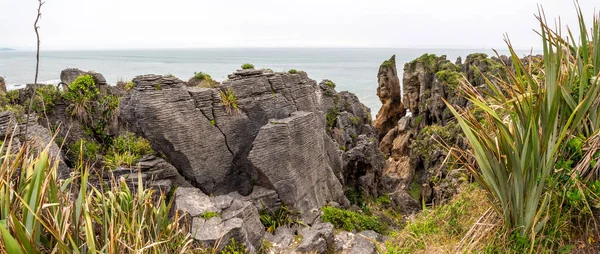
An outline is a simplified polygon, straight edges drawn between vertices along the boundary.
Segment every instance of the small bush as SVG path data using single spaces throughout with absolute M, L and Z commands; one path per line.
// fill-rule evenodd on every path
M 124 87 L 125 90 L 128 91 L 132 90 L 135 86 L 134 82 L 130 81 L 127 81 Z
M 299 72 L 295 69 L 291 69 L 287 72 L 290 74 L 296 74 Z
M 250 69 L 254 69 L 255 67 L 254 65 L 249 63 L 244 63 L 246 64 L 241 65 L 241 68 L 244 70 Z
M 221 252 L 221 254 L 246 254 L 247 252 L 245 245 L 243 243 L 239 243 L 233 238 L 232 238 L 230 243 L 226 246 L 224 248 Z
M 158 91 L 162 90 L 162 85 L 160 84 L 154 84 L 155 91 L 156 90 L 160 90 Z
M 222 102 L 225 107 L 228 114 L 231 114 L 235 111 L 239 110 L 238 101 L 237 103 L 237 98 L 234 93 L 234 91 L 230 88 L 229 87 L 226 91 L 220 90 L 220 94 Z
M 86 162 L 93 163 L 96 161 L 96 156 L 100 150 L 100 145 L 93 141 L 89 141 L 85 139 L 81 139 L 76 142 L 70 147 L 70 154 L 72 158 L 78 158 L 77 161 L 81 162 L 80 166 L 86 163 Z
M 322 220 L 325 222 L 329 222 L 333 224 L 336 228 L 341 228 L 345 230 L 350 232 L 354 231 L 373 230 L 379 233 L 385 233 L 385 225 L 381 222 L 379 217 L 375 216 L 371 216 L 363 215 L 359 213 L 351 211 L 328 206 L 324 206 L 323 209 Z
M 327 81 L 326 84 L 327 86 L 333 89 L 335 89 L 336 85 L 335 83 L 331 81 Z
M 221 215 L 219 213 L 210 211 L 206 211 L 208 212 L 205 212 L 199 215 L 202 218 L 206 220 L 209 220 L 210 218 L 217 217 L 221 217 Z
M 126 132 L 113 140 L 108 150 L 104 160 L 105 167 L 109 169 L 115 169 L 120 166 L 131 166 L 137 162 L 137 160 L 146 155 L 154 153 L 149 142 L 145 139 L 129 132 Z
M 94 102 L 98 95 L 99 91 L 92 76 L 88 75 L 82 75 L 77 78 L 74 82 L 69 85 L 67 90 L 64 95 L 64 98 L 71 103 L 70 107 L 71 113 L 74 116 L 78 119 L 86 123 L 90 121 L 90 112 L 92 108 L 92 102 Z
M 19 101 L 20 96 L 19 91 L 20 90 L 11 90 L 6 92 L 6 97 L 8 101 L 8 103 L 13 104 L 17 104 Z
M 194 75 L 195 78 L 199 80 L 207 80 L 211 79 L 210 75 L 206 74 L 202 72 L 195 72 Z
M 264 208 L 259 211 L 261 223 L 265 226 L 267 232 L 273 233 L 276 229 L 282 226 L 287 225 L 292 225 L 297 223 L 294 217 L 298 215 L 286 206 L 284 204 L 275 211 L 271 212 Z

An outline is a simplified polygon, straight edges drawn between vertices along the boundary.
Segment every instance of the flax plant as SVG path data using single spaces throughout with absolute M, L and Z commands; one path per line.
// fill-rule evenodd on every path
M 445 102 L 456 118 L 471 146 L 470 151 L 457 152 L 453 150 L 455 156 L 463 159 L 467 156 L 475 158 L 476 165 L 466 163 L 466 165 L 486 192 L 495 210 L 503 219 L 505 226 L 515 234 L 529 239 L 530 251 L 534 250 L 534 245 L 549 218 L 548 213 L 552 190 L 555 186 L 550 180 L 555 171 L 555 165 L 567 139 L 572 135 L 582 133 L 587 137 L 594 135 L 600 129 L 600 88 L 596 78 L 600 64 L 600 37 L 598 27 L 598 18 L 594 19 L 594 23 L 591 37 L 588 33 L 581 10 L 578 8 L 580 40 L 576 41 L 569 29 L 569 38 L 563 39 L 559 23 L 557 29 L 549 29 L 542 10 L 538 13 L 543 49 L 543 63 L 537 63 L 531 58 L 525 64 L 515 52 L 509 40 L 505 40 L 511 53 L 512 68 L 505 62 L 507 79 L 486 80 L 490 92 L 484 92 L 463 81 L 461 86 L 472 105 L 469 109 L 454 108 L 451 104 Z
M 145 188 L 140 176 L 136 188 L 132 190 L 124 179 L 112 180 L 108 183 L 89 184 L 89 167 L 84 163 L 80 163 L 75 175 L 65 180 L 57 179 L 58 159 L 49 155 L 49 146 L 42 149 L 30 149 L 27 143 L 15 149 L 11 138 L 0 146 L 0 253 L 184 253 L 189 250 L 191 242 L 190 236 L 177 213 L 170 217 L 171 203 L 164 194 Z

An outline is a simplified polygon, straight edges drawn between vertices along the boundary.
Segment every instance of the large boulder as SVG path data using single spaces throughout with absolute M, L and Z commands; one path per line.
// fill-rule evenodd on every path
M 398 77 L 396 63 L 394 54 L 390 59 L 383 62 L 379 68 L 378 77 L 378 83 L 377 94 L 382 104 L 382 106 L 379 111 L 376 119 L 373 123 L 374 128 L 378 131 L 380 139 L 391 129 L 395 126 L 397 121 L 407 113 L 402 102 L 400 86 L 400 81 Z
M 244 244 L 249 252 L 253 253 L 258 251 L 262 245 L 261 240 L 264 234 L 264 227 L 261 222 L 257 208 L 250 202 L 239 200 L 226 195 L 211 197 L 203 193 L 197 188 L 190 187 L 178 188 L 175 194 L 175 210 L 186 214 L 191 222 L 191 236 L 197 241 L 206 246 L 215 247 L 220 250 L 229 244 L 233 239 L 237 242 Z M 207 214 L 213 214 L 213 216 L 207 216 Z

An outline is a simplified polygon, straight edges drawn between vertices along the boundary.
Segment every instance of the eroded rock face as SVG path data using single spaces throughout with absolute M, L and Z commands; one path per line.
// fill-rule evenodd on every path
M 329 200 L 344 204 L 348 202 L 344 196 L 342 185 L 335 175 L 326 155 L 326 142 L 333 142 L 326 134 L 322 118 L 315 113 L 299 111 L 294 113 L 288 118 L 277 120 L 273 120 L 268 124 L 262 127 L 249 154 L 249 159 L 259 173 L 265 177 L 265 181 L 277 191 L 281 200 L 304 212 L 319 208 L 326 205 Z
M 390 129 L 394 127 L 399 119 L 405 115 L 406 111 L 402 102 L 400 86 L 400 81 L 398 77 L 395 59 L 393 55 L 390 59 L 383 62 L 379 69 L 378 76 L 378 83 L 377 94 L 382 104 L 382 106 L 377 115 L 376 119 L 373 123 L 374 127 L 378 132 L 381 139 Z
M 134 79 L 134 89 L 121 100 L 120 107 L 121 116 L 127 128 L 149 140 L 155 150 L 164 154 L 186 179 L 206 193 L 217 195 L 237 192 L 244 196 L 253 193 L 253 185 L 276 191 L 281 201 L 307 211 L 333 201 L 343 204 L 347 202 L 343 195 L 346 174 L 351 174 L 354 179 L 364 178 L 363 186 L 369 185 L 377 186 L 382 168 L 383 157 L 377 149 L 365 149 L 374 145 L 367 142 L 360 143 L 358 137 L 364 135 L 363 139 L 376 140 L 375 132 L 370 123 L 370 111 L 353 94 L 345 92 L 337 93 L 331 83 L 325 81 L 318 85 L 303 72 L 297 74 L 275 73 L 259 70 L 242 70 L 233 74 L 217 88 L 188 87 L 184 82 L 176 78 L 151 75 L 140 76 Z M 358 146 L 362 152 L 356 154 L 369 159 L 342 155 Z M 280 166 L 282 155 L 287 159 L 286 173 Z M 296 186 L 293 192 L 283 187 L 293 182 Z M 280 146 L 295 153 L 284 154 Z M 284 184 L 281 177 L 289 177 L 294 177 Z M 354 162 L 361 163 L 345 163 L 344 159 Z M 375 193 L 377 187 L 370 187 Z M 369 169 L 361 169 L 364 164 Z
M 187 179 L 207 193 L 216 193 L 220 188 L 223 192 L 230 191 L 232 182 L 228 183 L 228 178 L 232 170 L 233 155 L 222 132 L 196 107 L 196 103 L 191 94 L 186 90 L 184 82 L 176 78 L 166 77 L 155 75 L 138 76 L 132 81 L 136 84 L 133 91 L 122 99 L 120 106 L 121 116 L 128 125 L 127 127 L 150 141 L 154 149 L 161 152 L 167 156 L 169 160 L 182 174 Z M 209 92 L 208 96 L 212 96 L 213 92 Z

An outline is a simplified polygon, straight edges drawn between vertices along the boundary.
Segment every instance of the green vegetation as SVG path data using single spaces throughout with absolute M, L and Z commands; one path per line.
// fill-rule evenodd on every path
M 232 238 L 229 244 L 226 246 L 224 248 L 221 252 L 221 254 L 245 254 L 247 253 L 245 245 L 243 243 L 239 243 L 233 238 Z
M 464 110 L 447 105 L 457 119 L 471 146 L 471 151 L 464 152 L 452 151 L 456 158 L 473 158 L 477 164 L 464 163 L 490 199 L 494 210 L 502 220 L 505 235 L 499 238 L 509 243 L 511 252 L 536 252 L 544 250 L 560 250 L 575 235 L 589 235 L 590 228 L 583 226 L 592 217 L 583 215 L 599 202 L 595 191 L 597 183 L 590 179 L 599 177 L 591 165 L 598 150 L 591 147 L 584 147 L 586 160 L 578 160 L 584 153 L 579 149 L 598 137 L 600 129 L 600 103 L 596 100 L 600 95 L 600 85 L 591 83 L 591 78 L 600 72 L 600 26 L 598 20 L 594 20 L 592 35 L 589 34 L 580 10 L 578 9 L 580 35 L 580 41 L 562 38 L 540 18 L 544 65 L 525 65 L 508 42 L 514 70 L 504 66 L 506 73 L 513 72 L 504 80 L 485 80 L 491 92 L 484 97 L 475 90 L 464 87 L 468 97 L 487 124 L 483 126 L 470 109 Z
M 290 74 L 296 74 L 299 72 L 295 69 L 291 69 L 287 72 Z
M 226 109 L 227 113 L 231 115 L 234 112 L 239 110 L 239 108 L 236 95 L 235 95 L 233 90 L 231 88 L 227 88 L 227 90 L 220 90 L 220 96 L 223 104 Z
M 59 89 L 55 86 L 51 85 L 46 85 L 38 88 L 35 92 L 35 94 L 32 109 L 36 112 L 40 114 L 51 112 L 55 106 L 56 102 L 61 98 L 61 93 Z M 28 105 L 27 101 L 25 104 Z
M 5 142 L 0 148 L 2 160 L 0 167 L 0 176 L 11 181 L 0 181 L 0 252 L 15 253 L 45 253 L 49 252 L 68 253 L 166 253 L 191 251 L 190 247 L 191 241 L 188 233 L 180 222 L 180 215 L 176 213 L 171 221 L 169 217 L 171 205 L 162 193 L 156 194 L 153 190 L 145 189 L 140 181 L 135 192 L 130 190 L 124 180 L 103 185 L 105 189 L 97 189 L 88 182 L 89 168 L 83 166 L 79 168 L 75 175 L 65 180 L 57 179 L 58 162 L 50 159 L 48 147 L 36 155 L 24 145 L 18 152 L 8 156 L 7 151 L 11 151 L 10 142 Z
M 335 127 L 337 120 L 338 115 L 339 117 L 339 113 L 337 109 L 338 108 L 332 107 L 329 111 L 326 116 L 326 124 L 329 131 L 333 131 L 333 128 Z
M 255 67 L 254 65 L 249 63 L 244 63 L 246 64 L 242 64 L 241 67 L 244 70 L 250 69 L 254 69 Z
M 472 226 L 481 216 L 485 214 L 490 205 L 485 196 L 485 192 L 480 187 L 475 184 L 471 184 L 464 187 L 457 196 L 447 204 L 430 208 L 426 208 L 413 219 L 409 220 L 403 230 L 392 236 L 386 243 L 386 250 L 382 253 L 455 253 L 456 250 L 466 251 L 466 249 L 457 246 Z M 494 224 L 485 227 L 496 228 Z M 472 253 L 484 253 L 480 250 Z
M 336 86 L 334 82 L 328 80 L 326 83 L 327 86 L 332 89 L 335 89 Z
M 78 158 L 77 161 L 84 162 L 89 162 L 94 163 L 99 153 L 101 148 L 99 144 L 93 141 L 89 141 L 85 139 L 79 139 L 78 141 L 71 145 L 69 153 L 72 158 Z M 83 166 L 80 163 L 79 166 Z
M 204 218 L 202 219 L 208 220 L 214 217 L 221 217 L 221 214 L 220 214 L 216 212 L 209 211 L 205 212 L 199 215 L 199 217 Z
M 64 95 L 63 98 L 72 104 L 70 105 L 72 114 L 74 116 L 81 121 L 86 123 L 90 121 L 90 116 L 89 112 L 93 109 L 93 103 L 97 98 L 99 91 L 92 76 L 88 75 L 82 75 L 77 78 L 74 82 L 69 85 Z
M 11 90 L 6 92 L 6 97 L 8 101 L 6 101 L 10 104 L 17 104 L 19 101 L 20 96 L 19 91 L 20 90 Z
M 324 206 L 323 211 L 322 218 L 324 222 L 329 222 L 333 224 L 336 228 L 341 228 L 350 232 L 354 231 L 373 230 L 380 233 L 385 233 L 385 227 L 384 225 L 377 216 L 369 216 L 361 214 L 360 213 L 342 209 L 328 206 Z
M 112 170 L 116 169 L 117 167 L 124 166 L 129 167 L 135 164 L 139 159 L 145 155 L 153 154 L 154 152 L 151 147 L 149 141 L 132 133 L 127 132 L 112 140 L 103 162 L 106 168 Z
M 353 116 L 349 118 L 351 119 L 350 120 L 353 125 L 358 126 L 359 126 L 360 122 L 360 118 L 357 116 Z
M 424 67 L 425 69 L 431 71 L 429 72 L 433 72 L 438 61 L 438 57 L 434 54 L 425 54 L 407 64 L 409 65 L 411 71 L 415 71 L 417 64 L 421 63 Z
M 261 223 L 265 226 L 267 232 L 274 233 L 276 229 L 282 226 L 286 225 L 290 225 L 299 224 L 299 223 L 296 219 L 298 213 L 292 210 L 285 205 L 282 205 L 276 210 L 272 212 L 264 208 L 259 211 Z
M 154 89 L 156 90 L 160 90 L 158 91 L 162 90 L 162 85 L 160 84 L 154 84 Z
M 455 71 L 440 70 L 442 71 L 438 71 L 435 75 L 435 78 L 441 82 L 442 82 L 448 85 L 449 87 L 454 89 L 458 87 L 460 78 L 461 78 L 461 74 Z
M 194 75 L 195 78 L 199 80 L 211 79 L 210 75 L 206 74 L 202 72 L 195 72 Z
M 127 81 L 124 87 L 125 90 L 128 91 L 132 90 L 135 86 L 134 82 L 130 81 Z
M 389 60 L 385 60 L 380 66 L 380 68 L 384 68 L 395 67 L 395 55 L 393 55 Z

